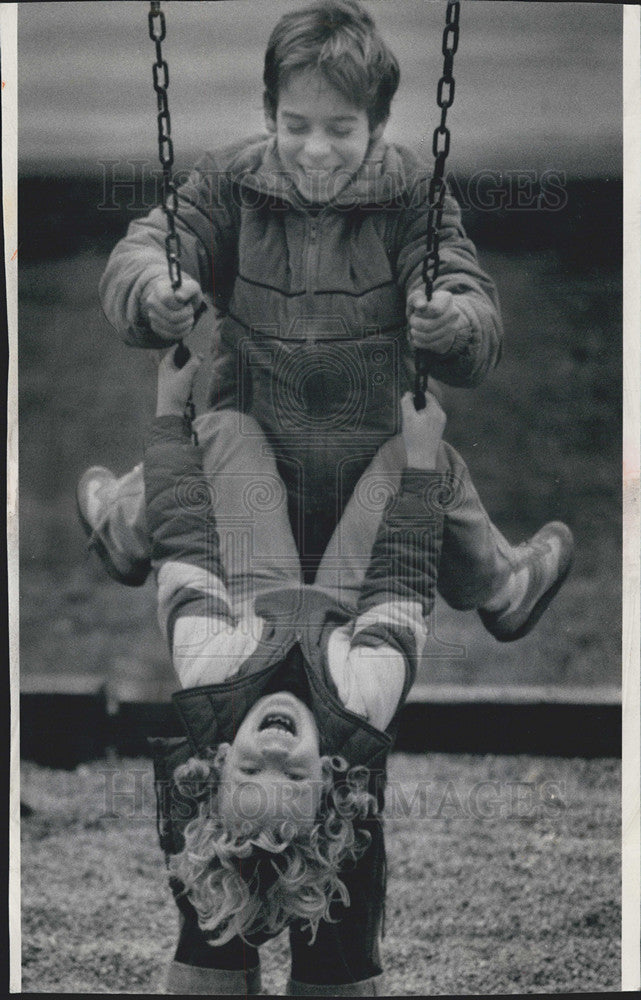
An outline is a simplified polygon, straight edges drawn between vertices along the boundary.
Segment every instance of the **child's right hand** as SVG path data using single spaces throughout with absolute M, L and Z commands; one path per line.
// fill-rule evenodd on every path
M 174 290 L 168 277 L 158 277 L 146 286 L 141 303 L 141 311 L 154 332 L 163 339 L 171 342 L 180 340 L 190 332 L 194 324 L 194 313 L 205 297 L 198 282 L 187 275 L 183 275 L 181 288 Z
M 174 348 L 166 353 L 161 362 L 158 371 L 156 416 L 182 416 L 191 392 L 195 377 L 203 358 L 198 355 L 192 355 L 182 368 L 177 368 L 174 362 Z
M 425 408 L 419 412 L 415 409 L 412 392 L 406 392 L 401 399 L 402 423 L 402 435 L 406 450 L 408 467 L 427 470 L 435 469 L 437 455 L 446 421 L 446 416 L 435 396 L 429 392 L 425 392 L 426 400 Z

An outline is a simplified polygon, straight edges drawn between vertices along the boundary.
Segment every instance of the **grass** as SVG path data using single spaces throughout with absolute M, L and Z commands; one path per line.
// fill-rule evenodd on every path
M 619 808 L 620 766 L 616 761 L 490 756 L 434 755 L 423 757 L 391 756 L 387 827 L 389 875 L 386 930 L 382 951 L 390 995 L 617 991 L 620 987 L 620 849 Z M 23 991 L 43 993 L 158 992 L 174 946 L 177 923 L 156 838 L 151 763 L 145 760 L 109 760 L 81 766 L 74 772 L 54 771 L 24 762 L 21 795 L 34 812 L 22 820 L 22 879 Z M 282 993 L 288 968 L 287 939 L 285 934 L 261 948 L 264 986 L 269 994 Z
M 483 254 L 483 261 L 499 286 L 506 326 L 506 350 L 500 366 L 477 391 L 445 389 L 446 436 L 465 456 L 485 505 L 510 540 L 517 542 L 554 517 L 567 521 L 575 532 L 578 550 L 571 578 L 531 636 L 514 645 L 499 645 L 486 634 L 474 613 L 456 614 L 440 602 L 435 616 L 435 635 L 418 680 L 426 682 L 595 685 L 620 683 L 620 584 L 621 286 L 619 269 L 569 269 L 554 252 L 493 252 Z M 154 409 L 155 355 L 123 346 L 100 313 L 96 287 L 106 259 L 102 251 L 86 251 L 73 257 L 22 264 L 20 276 L 20 394 L 21 670 L 29 672 L 68 671 L 157 677 L 171 672 L 155 621 L 154 592 L 151 582 L 137 592 L 118 587 L 87 557 L 84 538 L 75 517 L 74 493 L 77 477 L 90 464 L 102 463 L 122 473 L 140 459 L 145 424 Z

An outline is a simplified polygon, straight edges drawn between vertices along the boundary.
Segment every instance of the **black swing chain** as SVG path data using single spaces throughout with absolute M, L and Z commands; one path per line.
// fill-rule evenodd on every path
M 159 158 L 162 168 L 162 188 L 161 193 L 162 207 L 166 215 L 169 231 L 165 239 L 165 245 L 171 283 L 174 291 L 181 287 L 182 277 L 180 262 L 181 245 L 180 238 L 175 226 L 175 216 L 178 210 L 178 197 L 176 188 L 173 182 L 171 169 L 174 162 L 173 142 L 171 136 L 171 124 L 168 103 L 169 68 L 162 52 L 162 42 L 166 36 L 166 25 L 164 12 L 160 8 L 159 0 L 152 0 L 148 17 L 150 39 L 155 42 L 156 60 L 152 67 L 154 88 L 157 98 L 158 113 L 157 117 Z
M 432 151 L 435 159 L 433 172 L 428 189 L 428 205 L 426 249 L 422 270 L 422 275 L 427 301 L 431 301 L 440 265 L 439 247 L 444 201 L 446 192 L 445 165 L 450 146 L 450 131 L 446 125 L 447 113 L 454 101 L 455 85 L 453 74 L 454 55 L 458 49 L 459 33 L 460 0 L 447 0 L 446 21 L 442 42 L 442 51 L 444 58 L 443 72 L 437 87 L 437 103 L 441 111 L 440 123 L 433 132 Z M 418 348 L 415 352 L 415 381 L 414 402 L 416 410 L 424 410 L 426 403 L 425 394 L 428 378 L 429 352 Z
M 182 286 L 182 274 L 180 261 L 181 251 L 181 243 L 179 234 L 176 229 L 175 218 L 178 211 L 178 193 L 172 177 L 172 169 L 174 162 L 174 155 L 167 90 L 169 83 L 169 69 L 167 61 L 163 57 L 162 44 L 166 36 L 166 23 L 164 13 L 161 9 L 160 0 L 151 0 L 148 16 L 149 36 L 155 44 L 156 60 L 152 67 L 153 85 L 157 98 L 158 149 L 162 172 L 161 203 L 167 220 L 168 232 L 165 241 L 165 247 L 170 281 L 174 292 Z M 174 354 L 174 363 L 181 369 L 189 359 L 190 351 L 181 341 L 176 348 Z M 185 411 L 185 419 L 191 427 L 195 416 L 195 407 L 190 394 Z M 198 444 L 197 433 L 192 429 L 193 444 Z

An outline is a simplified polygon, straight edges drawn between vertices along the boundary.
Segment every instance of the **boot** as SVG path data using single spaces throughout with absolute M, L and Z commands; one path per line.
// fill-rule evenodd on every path
M 80 479 L 76 491 L 77 511 L 84 530 L 89 539 L 89 549 L 98 555 L 105 569 L 112 578 L 127 586 L 141 586 L 147 578 L 151 569 L 149 546 L 144 517 L 144 487 L 142 469 L 140 464 L 120 479 L 104 467 L 94 466 L 87 470 Z
M 188 965 L 174 960 L 169 968 L 165 993 L 182 995 L 247 996 L 262 995 L 260 966 L 245 970 L 222 970 Z
M 386 996 L 384 978 L 383 974 L 357 982 L 341 984 L 321 984 L 317 985 L 300 982 L 289 979 L 286 988 L 286 995 L 293 996 L 322 996 L 339 997 L 362 996 Z
M 563 522 L 551 522 L 545 526 L 527 542 L 516 548 L 517 557 L 504 595 L 499 594 L 484 608 L 479 609 L 479 615 L 486 629 L 499 641 L 508 642 L 522 638 L 534 627 L 563 583 L 571 567 L 574 545 L 572 533 Z

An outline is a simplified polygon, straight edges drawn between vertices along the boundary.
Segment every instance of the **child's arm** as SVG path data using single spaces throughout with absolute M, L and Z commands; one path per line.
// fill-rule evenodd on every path
M 419 207 L 407 209 L 399 231 L 398 280 L 406 295 L 411 345 L 430 351 L 430 373 L 437 379 L 450 385 L 471 387 L 478 384 L 499 361 L 503 331 L 495 285 L 479 265 L 475 248 L 463 229 L 460 209 L 454 198 L 447 194 L 445 198 L 439 249 L 440 265 L 432 302 L 427 304 L 422 277 L 422 267 L 426 249 L 427 199 Z
M 209 485 L 202 471 L 199 449 L 192 444 L 188 428 L 182 415 L 199 362 L 193 356 L 181 370 L 175 369 L 170 351 L 159 367 L 157 412 L 146 443 L 144 465 L 147 523 L 152 545 L 152 563 L 156 574 L 158 590 L 158 618 L 171 647 L 174 667 L 183 687 L 221 682 L 235 673 L 257 644 L 258 622 L 235 621 L 227 592 L 218 536 L 210 499 Z
M 114 247 L 100 284 L 100 297 L 106 317 L 127 343 L 137 346 L 157 348 L 182 338 L 192 328 L 194 312 L 206 294 L 219 306 L 223 303 L 227 274 L 230 264 L 236 257 L 234 211 L 229 178 L 225 172 L 218 170 L 212 157 L 204 157 L 178 191 L 178 210 L 176 226 L 181 243 L 182 288 L 175 294 L 169 281 L 165 247 L 167 221 L 162 209 L 156 208 L 147 216 L 132 222 L 125 237 Z
M 439 493 L 448 486 L 447 475 L 435 471 L 437 453 L 446 419 L 436 399 L 428 393 L 426 408 L 417 414 L 410 393 L 402 398 L 403 433 L 408 465 L 402 474 L 399 491 L 388 504 L 374 546 L 361 592 L 348 650 L 339 629 L 331 638 L 328 652 L 331 671 L 345 706 L 366 717 L 377 728 L 386 729 L 415 677 L 417 664 L 426 639 L 425 619 L 433 609 L 442 540 L 443 508 Z

